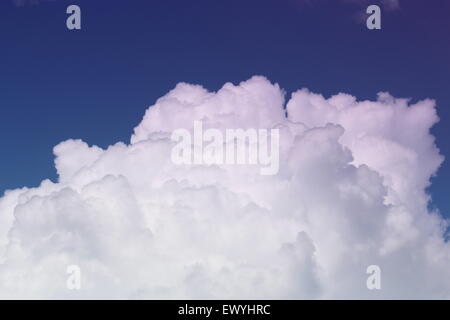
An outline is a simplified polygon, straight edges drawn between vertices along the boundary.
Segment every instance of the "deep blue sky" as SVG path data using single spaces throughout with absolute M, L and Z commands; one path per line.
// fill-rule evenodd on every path
M 400 10 L 391 11 L 383 10 L 381 31 L 370 31 L 354 17 L 365 8 L 335 0 L 313 0 L 310 6 L 299 0 L 64 0 L 44 1 L 36 5 L 15 6 L 13 0 L 0 0 L 0 191 L 25 186 L 36 186 L 44 178 L 56 179 L 52 150 L 54 145 L 69 138 L 78 138 L 103 147 L 118 141 L 129 141 L 133 127 L 139 123 L 147 107 L 181 81 L 199 83 L 214 91 L 227 81 L 237 83 L 256 74 L 265 75 L 273 82 L 277 82 L 289 93 L 303 86 L 327 96 L 346 91 L 362 99 L 374 99 L 378 91 L 388 91 L 397 97 L 410 97 L 413 101 L 429 97 L 437 100 L 441 121 L 433 130 L 442 153 L 448 157 L 450 153 L 449 133 L 450 115 L 450 0 L 402 0 Z M 446 162 L 434 180 L 431 191 L 435 205 L 450 217 L 450 205 L 447 192 L 450 187 L 450 165 Z M 82 8 L 82 31 L 66 30 L 66 6 L 77 3 Z

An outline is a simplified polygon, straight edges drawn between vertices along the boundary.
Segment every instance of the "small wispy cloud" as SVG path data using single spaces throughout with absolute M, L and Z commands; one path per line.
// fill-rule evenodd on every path
M 53 1 L 51 0 L 13 0 L 13 3 L 17 6 L 35 5 L 37 5 L 41 3 L 46 2 Z
M 352 3 L 356 5 L 365 6 L 372 5 L 370 4 L 375 4 L 379 5 L 385 9 L 388 10 L 396 10 L 400 9 L 400 0 L 380 0 L 376 1 L 370 0 L 340 0 L 343 2 Z
M 340 2 L 344 4 L 357 6 L 363 8 L 361 7 L 366 7 L 373 4 L 380 5 L 384 9 L 391 11 L 397 10 L 401 8 L 400 5 L 400 0 L 340 0 Z M 291 2 L 302 5 L 311 6 L 309 7 L 316 6 L 325 5 L 333 2 L 333 3 L 337 2 L 334 0 L 290 0 Z

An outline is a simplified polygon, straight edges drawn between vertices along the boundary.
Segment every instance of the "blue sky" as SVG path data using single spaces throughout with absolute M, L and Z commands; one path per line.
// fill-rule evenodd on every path
M 133 129 L 140 121 L 147 107 L 181 81 L 201 84 L 214 91 L 227 81 L 237 83 L 256 74 L 263 75 L 278 83 L 289 93 L 303 86 L 327 96 L 345 91 L 361 99 L 374 99 L 378 91 L 388 91 L 396 97 L 407 97 L 415 101 L 429 97 L 437 100 L 440 122 L 433 130 L 442 155 L 450 156 L 449 132 L 450 114 L 448 107 L 450 102 L 450 2 L 445 0 L 401 1 L 398 10 L 383 10 L 381 31 L 370 31 L 355 19 L 365 8 L 342 1 L 315 1 L 311 4 L 293 0 L 193 0 L 189 1 L 159 0 L 70 1 L 56 0 L 21 6 L 15 5 L 13 0 L 0 1 L 0 148 L 2 152 L 0 171 L 0 190 L 37 185 L 45 178 L 56 179 L 52 151 L 53 145 L 70 138 L 77 138 L 104 147 L 119 141 L 128 142 Z M 450 167 L 446 161 L 439 171 L 431 189 L 434 205 L 449 214 L 450 208 L 447 192 L 450 182 Z M 82 31 L 69 31 L 66 27 L 66 6 L 77 3 L 82 9 Z

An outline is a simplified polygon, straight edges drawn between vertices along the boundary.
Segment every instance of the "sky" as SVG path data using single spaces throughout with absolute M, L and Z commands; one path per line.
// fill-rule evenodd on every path
M 0 171 L 0 191 L 9 190 L 0 200 L 0 298 L 329 298 L 450 298 L 450 245 L 444 234 L 448 222 L 435 215 L 437 207 L 444 217 L 450 217 L 448 194 L 450 167 L 442 157 L 449 157 L 449 109 L 450 5 L 449 1 L 282 0 L 173 1 L 9 0 L 0 2 L 0 148 L 2 152 Z M 192 122 L 203 118 L 206 126 L 223 130 L 231 127 L 252 128 L 280 128 L 279 172 L 263 177 L 256 168 L 220 165 L 211 167 L 181 166 L 168 160 L 173 142 L 168 137 L 177 129 L 194 130 Z M 87 279 L 79 293 L 66 290 L 66 265 L 80 265 Z M 383 268 L 383 291 L 366 290 L 366 267 L 372 263 Z M 364 8 L 376 2 L 382 6 L 382 30 L 366 29 Z M 75 31 L 66 29 L 67 5 L 79 4 L 82 14 L 82 30 Z M 427 182 L 437 172 L 428 191 Z M 429 204 L 426 191 L 433 197 Z
M 365 8 L 351 2 L 278 0 L 214 1 L 197 0 L 189 1 L 158 0 L 110 1 L 66 1 L 60 0 L 24 3 L 18 6 L 13 0 L 1 1 L 0 38 L 0 80 L 1 131 L 0 148 L 4 151 L 0 168 L 0 190 L 36 185 L 46 177 L 55 178 L 52 149 L 58 142 L 70 138 L 80 138 L 100 146 L 106 146 L 118 140 L 127 141 L 131 128 L 137 124 L 146 108 L 178 82 L 200 83 L 211 90 L 216 90 L 225 82 L 240 82 L 255 74 L 264 75 L 281 85 L 289 94 L 300 86 L 328 95 L 349 91 L 360 99 L 373 99 L 379 91 L 388 91 L 395 96 L 410 98 L 414 101 L 425 98 L 436 98 L 440 123 L 432 128 L 443 156 L 450 154 L 450 145 L 447 141 L 450 97 L 449 83 L 450 29 L 450 2 L 443 0 L 421 1 L 402 1 L 398 9 L 383 11 L 382 30 L 370 31 L 356 18 Z M 446 194 L 450 179 L 450 167 L 445 161 L 431 187 L 434 206 L 450 213 L 450 203 Z M 82 31 L 72 32 L 65 27 L 65 7 L 74 3 L 82 6 Z

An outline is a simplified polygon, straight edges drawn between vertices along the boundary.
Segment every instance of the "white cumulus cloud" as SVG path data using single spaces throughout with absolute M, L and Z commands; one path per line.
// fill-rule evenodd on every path
M 351 95 L 343 93 L 327 98 L 304 89 L 294 92 L 286 103 L 284 90 L 262 77 L 254 77 L 237 85 L 227 83 L 218 92 L 210 92 L 200 86 L 181 83 L 150 107 L 127 144 L 121 142 L 104 149 L 76 140 L 62 142 L 54 148 L 58 183 L 44 180 L 39 187 L 7 191 L 0 201 L 0 298 L 182 298 L 363 298 L 450 298 L 450 246 L 443 237 L 448 223 L 437 213 L 426 209 L 431 197 L 425 192 L 443 159 L 429 130 L 438 120 L 433 99 L 410 104 L 407 99 L 397 99 L 386 93 L 379 93 L 377 101 L 359 101 Z M 170 138 L 172 131 L 181 128 L 192 130 L 194 120 L 202 120 L 205 127 L 223 130 L 231 128 L 278 128 L 280 132 L 280 171 L 274 176 L 263 176 L 257 167 L 246 165 L 174 165 L 170 156 L 174 143 Z M 79 265 L 82 275 L 81 290 L 68 290 L 66 268 L 70 265 Z M 377 264 L 381 269 L 381 290 L 368 290 L 366 268 Z

